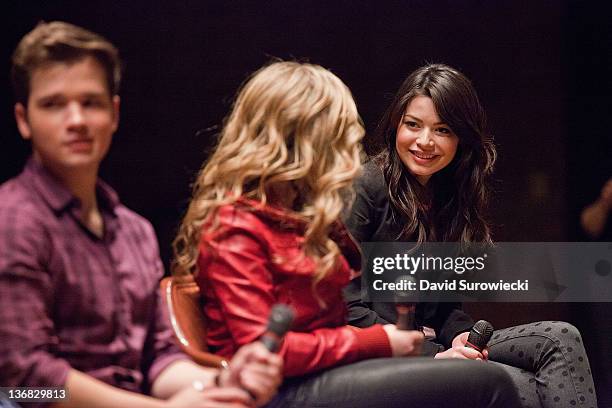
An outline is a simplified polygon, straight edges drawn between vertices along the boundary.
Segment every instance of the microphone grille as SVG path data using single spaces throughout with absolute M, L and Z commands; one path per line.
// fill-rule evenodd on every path
M 394 292 L 394 301 L 397 303 L 407 303 L 414 302 L 414 295 L 411 291 L 407 289 L 408 284 L 411 282 L 416 285 L 416 279 L 411 275 L 401 275 L 395 279 L 396 286 L 403 285 L 407 288 L 400 290 L 396 289 Z
M 480 349 L 484 348 L 490 339 L 493 333 L 494 329 L 491 323 L 485 320 L 480 320 L 475 323 L 469 334 L 468 341 L 469 342 Z
M 288 306 L 283 304 L 277 304 L 272 307 L 269 317 L 268 325 L 267 330 L 281 337 L 289 330 L 292 324 L 294 316 L 292 309 Z

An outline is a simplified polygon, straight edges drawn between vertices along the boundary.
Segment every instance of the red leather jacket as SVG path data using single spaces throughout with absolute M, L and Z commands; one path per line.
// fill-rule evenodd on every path
M 285 337 L 279 352 L 284 360 L 285 376 L 297 376 L 334 366 L 369 358 L 392 356 L 388 337 L 380 325 L 362 329 L 346 325 L 346 309 L 341 290 L 349 281 L 352 271 L 346 257 L 341 257 L 341 264 L 337 270 L 317 285 L 317 294 L 327 307 L 322 308 L 313 292 L 312 279 L 315 268 L 314 261 L 300 249 L 306 224 L 288 211 L 269 206 L 263 206 L 257 202 L 241 198 L 235 204 L 220 207 L 217 217 L 218 227 L 202 236 L 198 261 L 199 273 L 196 278 L 205 299 L 204 310 L 208 324 L 207 342 L 212 351 L 229 358 L 240 346 L 255 341 L 264 332 L 271 307 L 278 302 L 289 305 L 294 309 L 295 317 L 292 329 Z M 333 235 L 348 258 L 360 259 L 358 249 L 343 227 L 338 226 Z

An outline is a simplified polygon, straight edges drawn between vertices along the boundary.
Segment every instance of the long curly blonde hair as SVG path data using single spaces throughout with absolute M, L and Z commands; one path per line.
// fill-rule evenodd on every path
M 192 198 L 173 245 L 175 256 L 172 273 L 180 275 L 197 273 L 198 246 L 204 231 L 216 228 L 214 217 L 220 206 L 233 203 L 241 196 L 257 200 L 264 204 L 272 199 L 270 192 L 278 186 L 291 186 L 297 195 L 290 210 L 306 222 L 303 247 L 305 254 L 316 262 L 317 268 L 313 282 L 313 287 L 332 271 L 340 254 L 339 246 L 329 236 L 332 224 L 337 221 L 347 199 L 352 199 L 351 182 L 360 172 L 360 141 L 364 135 L 364 129 L 351 93 L 344 83 L 329 71 L 317 65 L 294 62 L 275 62 L 256 71 L 241 89 L 227 118 L 216 150 L 202 168 L 194 184 Z

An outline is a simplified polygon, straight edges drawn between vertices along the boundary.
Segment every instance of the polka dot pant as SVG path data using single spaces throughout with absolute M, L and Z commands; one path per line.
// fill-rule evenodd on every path
M 580 333 L 573 325 L 563 322 L 545 321 L 518 326 L 495 331 L 488 345 L 490 361 L 502 367 L 509 373 L 517 388 L 524 408 L 582 407 L 597 408 L 597 400 L 590 368 Z

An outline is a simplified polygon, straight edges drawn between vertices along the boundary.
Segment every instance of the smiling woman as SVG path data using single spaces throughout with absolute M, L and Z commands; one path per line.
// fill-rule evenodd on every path
M 491 242 L 489 227 L 483 216 L 485 205 L 489 195 L 488 181 L 497 155 L 491 136 L 487 133 L 485 114 L 475 90 L 467 78 L 457 70 L 441 64 L 433 64 L 417 69 L 406 78 L 384 115 L 377 129 L 377 138 L 385 140 L 385 149 L 366 165 L 366 174 L 362 179 L 364 186 L 371 172 L 382 173 L 389 190 L 395 192 L 387 197 L 394 217 L 403 221 L 390 223 L 391 229 L 385 238 L 390 242 L 404 236 L 414 241 Z M 359 199 L 353 208 L 359 211 Z
M 495 148 L 486 128 L 485 115 L 471 82 L 460 72 L 448 66 L 438 64 L 421 67 L 407 77 L 384 116 L 378 130 L 386 142 L 386 149 L 366 164 L 364 174 L 356 183 L 357 198 L 345 221 L 350 231 L 360 242 L 387 241 L 448 242 L 490 244 L 492 240 L 488 224 L 483 214 L 490 191 L 487 183 L 495 160 Z M 491 359 L 491 365 L 502 367 L 510 376 L 519 392 L 524 407 L 551 407 L 561 401 L 567 406 L 582 402 L 586 406 L 596 406 L 593 381 L 580 334 L 575 327 L 563 322 L 540 322 L 496 331 L 487 347 L 480 353 L 465 346 L 473 321 L 461 308 L 461 303 L 430 302 L 416 304 L 416 323 L 430 336 L 423 346 L 424 354 L 439 359 Z M 362 301 L 360 277 L 356 277 L 344 291 L 349 307 L 349 322 L 361 328 L 398 321 L 394 304 Z M 494 292 L 495 287 L 466 289 L 487 289 Z

